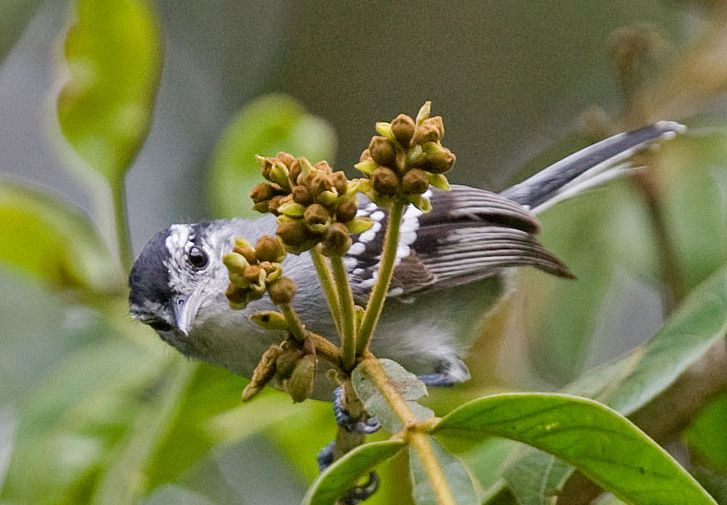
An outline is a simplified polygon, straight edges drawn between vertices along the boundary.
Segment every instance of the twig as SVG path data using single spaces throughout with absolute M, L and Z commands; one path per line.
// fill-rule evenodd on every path
M 290 332 L 296 340 L 301 341 L 305 340 L 306 336 L 306 331 L 302 322 L 294 309 L 288 304 L 280 304 L 279 306 L 288 324 L 289 330 Z
M 321 254 L 318 245 L 310 250 L 311 258 L 321 283 L 322 288 L 327 299 L 331 316 L 334 322 L 338 334 L 340 335 L 342 323 L 341 324 L 342 317 L 340 300 L 336 291 L 335 283 L 331 271 L 326 262 L 325 257 Z
M 414 415 L 410 409 L 406 401 L 393 386 L 380 363 L 372 354 L 367 353 L 366 357 L 359 365 L 364 374 L 371 380 L 405 427 L 404 437 L 419 457 L 432 487 L 435 496 L 439 505 L 457 505 L 450 489 L 443 471 L 435 455 L 427 433 L 421 430 Z
M 340 330 L 343 367 L 346 372 L 350 372 L 355 366 L 357 344 L 356 346 L 356 340 L 354 306 L 353 296 L 348 278 L 348 273 L 341 256 L 331 256 L 330 261 L 332 268 L 341 309 L 342 322 Z
M 356 355 L 361 356 L 365 354 L 370 340 L 382 311 L 393 273 L 395 264 L 400 226 L 405 206 L 403 202 L 397 201 L 390 207 L 386 233 L 383 246 L 383 251 L 378 272 L 378 276 L 369 299 L 365 313 L 358 332 L 356 346 Z

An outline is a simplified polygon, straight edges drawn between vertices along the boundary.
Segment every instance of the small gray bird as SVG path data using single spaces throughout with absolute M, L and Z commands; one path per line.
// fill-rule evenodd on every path
M 371 345 L 374 355 L 395 360 L 431 385 L 449 385 L 469 379 L 469 370 L 462 360 L 476 335 L 480 332 L 488 312 L 507 290 L 507 274 L 512 267 L 533 266 L 556 276 L 572 277 L 566 266 L 535 239 L 539 226 L 535 214 L 552 204 L 633 169 L 625 160 L 657 139 L 671 138 L 685 129 L 681 124 L 663 121 L 636 131 L 621 133 L 575 153 L 499 194 L 456 184 L 450 192 L 431 191 L 432 212 L 423 213 L 411 206 L 406 210 L 401 228 L 397 263 L 388 300 Z M 255 301 L 242 311 L 230 310 L 224 292 L 229 279 L 220 257 L 231 249 L 236 236 L 254 243 L 262 234 L 275 234 L 275 217 L 267 215 L 255 220 L 239 219 L 173 225 L 152 237 L 142 250 L 130 273 L 130 310 L 133 317 L 155 329 L 161 338 L 188 356 L 221 366 L 249 378 L 262 353 L 272 344 L 282 341 L 284 334 L 263 330 L 248 319 L 253 312 L 275 308 L 267 298 Z M 372 218 L 375 226 L 357 236 L 345 259 L 356 301 L 363 306 L 375 279 L 385 229 L 386 211 L 362 197 L 358 214 Z M 293 304 L 308 328 L 336 342 L 337 336 L 309 254 L 289 255 L 283 264 L 284 271 L 299 287 Z M 331 387 L 319 379 L 313 397 L 329 399 Z

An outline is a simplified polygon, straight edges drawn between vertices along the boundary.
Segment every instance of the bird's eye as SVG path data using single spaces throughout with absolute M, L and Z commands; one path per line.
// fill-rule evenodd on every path
M 208 256 L 203 250 L 196 246 L 192 246 L 188 253 L 188 261 L 194 268 L 201 269 L 208 265 Z
M 173 329 L 171 325 L 166 322 L 162 320 L 155 319 L 147 323 L 152 328 L 157 331 L 170 331 Z

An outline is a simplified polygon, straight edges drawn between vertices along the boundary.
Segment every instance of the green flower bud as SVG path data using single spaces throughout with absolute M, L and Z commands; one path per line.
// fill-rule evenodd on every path
M 421 195 L 410 195 L 407 199 L 408 201 L 420 210 L 425 213 L 430 212 L 432 207 L 429 199 Z
M 336 202 L 338 198 L 338 195 L 332 191 L 322 191 L 317 197 L 317 201 L 323 205 L 327 207 L 333 207 Z
M 423 105 L 418 112 L 415 122 L 416 120 L 417 125 L 424 121 L 425 119 L 429 118 L 431 110 L 431 101 L 426 101 Z
M 353 167 L 368 176 L 371 176 L 375 170 L 379 166 L 373 159 L 369 158 L 368 160 L 364 160 L 357 163 Z
M 446 191 L 450 191 L 450 186 L 448 180 L 446 176 L 442 174 L 429 173 L 428 176 L 429 183 L 433 186 L 441 190 Z
M 397 194 L 399 190 L 399 181 L 397 176 L 394 171 L 386 167 L 378 167 L 374 172 L 371 178 L 373 189 L 379 194 L 388 196 Z
M 355 218 L 358 208 L 355 198 L 340 201 L 336 209 L 336 218 L 338 222 L 345 223 Z
M 400 144 L 405 148 L 409 146 L 415 131 L 416 125 L 413 119 L 407 115 L 403 114 L 399 114 L 391 123 L 392 132 Z
M 426 161 L 426 167 L 427 171 L 437 174 L 440 174 L 446 172 L 451 169 L 456 159 L 455 155 L 448 149 L 442 146 L 437 142 L 426 142 L 422 147 Z
M 282 277 L 269 286 L 268 290 L 271 300 L 277 305 L 287 305 L 291 303 L 296 291 L 296 285 L 289 277 Z
M 348 230 L 350 234 L 354 235 L 362 233 L 372 227 L 374 222 L 372 219 L 365 217 L 356 217 L 350 221 L 345 223 Z
M 242 274 L 249 264 L 243 255 L 235 252 L 231 252 L 223 255 L 222 259 L 223 263 L 228 270 L 232 273 Z
M 305 207 L 302 205 L 293 201 L 291 201 L 281 205 L 276 209 L 278 213 L 286 216 L 291 217 L 297 218 L 302 217 L 305 211 Z
M 286 253 L 282 243 L 278 238 L 266 235 L 259 238 L 256 243 L 255 250 L 257 258 L 261 261 L 280 262 L 284 260 Z
M 392 128 L 390 123 L 386 122 L 377 122 L 375 125 L 375 129 L 378 134 L 388 139 L 389 141 L 394 142 L 396 138 L 393 133 Z
M 247 290 L 250 285 L 250 281 L 242 274 L 230 272 L 228 275 L 228 278 L 231 286 L 237 289 Z
M 310 205 L 313 201 L 313 197 L 311 193 L 308 188 L 302 185 L 296 185 L 292 191 L 293 201 L 298 204 L 305 206 Z
M 285 318 L 281 313 L 274 311 L 260 311 L 252 314 L 250 318 L 251 321 L 266 330 L 281 331 L 288 331 L 289 327 Z
M 266 262 L 261 262 L 261 267 L 265 272 L 265 276 L 266 282 L 271 283 L 275 282 L 282 274 L 282 268 L 280 263 L 274 262 Z
M 343 223 L 333 223 L 328 227 L 328 231 L 323 241 L 323 254 L 327 256 L 344 256 L 352 244 L 348 229 Z
M 286 389 L 295 403 L 299 403 L 307 399 L 312 394 L 315 376 L 315 369 L 316 361 L 313 355 L 307 354 L 300 359 L 296 364 L 290 377 L 286 382 Z
M 402 180 L 402 188 L 405 193 L 410 194 L 423 194 L 429 187 L 429 182 L 428 175 L 424 170 L 413 168 L 406 172 Z
M 374 161 L 380 165 L 394 166 L 396 161 L 396 150 L 393 144 L 386 138 L 382 136 L 374 136 L 371 140 L 368 149 Z
M 276 160 L 273 165 L 270 171 L 270 175 L 269 180 L 278 184 L 285 189 L 290 189 L 289 172 L 287 167 L 281 162 Z

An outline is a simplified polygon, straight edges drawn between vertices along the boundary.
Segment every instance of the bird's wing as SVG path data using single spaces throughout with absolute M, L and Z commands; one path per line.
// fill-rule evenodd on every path
M 438 289 L 466 283 L 492 276 L 505 267 L 518 266 L 533 266 L 558 276 L 571 277 L 567 267 L 535 239 L 539 224 L 535 217 L 522 206 L 494 193 L 465 186 L 454 185 L 451 192 L 433 191 L 431 195 L 432 212 L 424 213 L 409 205 L 402 221 L 396 267 L 392 281 L 390 295 L 395 296 L 412 294 L 425 289 Z M 375 223 L 373 228 L 357 237 L 346 258 L 357 296 L 365 297 L 375 281 L 386 228 L 386 212 L 369 202 L 362 206 L 361 214 L 371 217 Z

